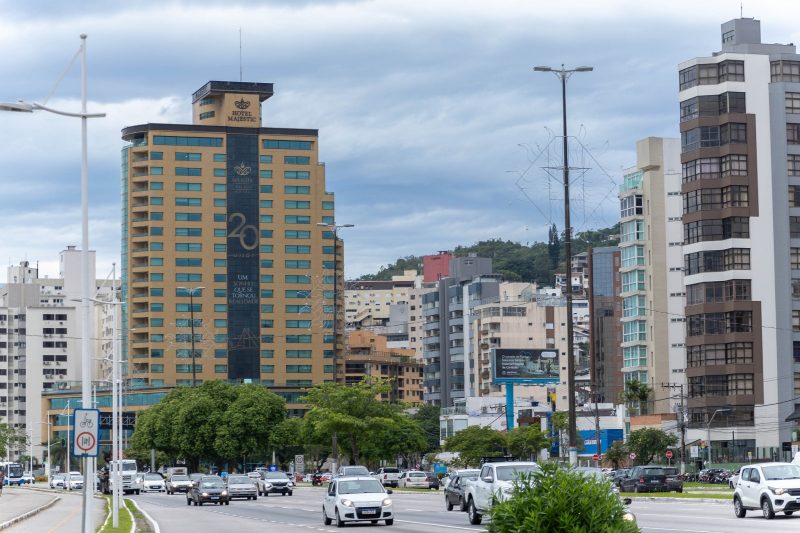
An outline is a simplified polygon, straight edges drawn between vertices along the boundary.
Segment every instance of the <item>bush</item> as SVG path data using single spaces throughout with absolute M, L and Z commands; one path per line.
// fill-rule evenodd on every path
M 611 490 L 610 482 L 589 478 L 579 472 L 563 469 L 554 463 L 542 464 L 542 470 L 522 478 L 514 487 L 510 498 L 502 502 L 495 502 L 490 511 L 491 521 L 488 528 L 489 533 L 544 533 L 559 532 L 582 533 L 631 533 L 640 531 L 636 523 L 624 520 L 626 512 L 619 496 Z

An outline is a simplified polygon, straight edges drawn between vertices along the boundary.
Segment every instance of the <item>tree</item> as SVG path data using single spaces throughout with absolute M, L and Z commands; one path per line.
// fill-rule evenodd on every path
M 628 437 L 627 448 L 636 455 L 635 461 L 637 465 L 648 464 L 657 456 L 663 456 L 668 448 L 675 445 L 678 440 L 676 436 L 655 428 L 644 428 L 630 432 Z
M 273 433 L 285 417 L 285 400 L 260 385 L 247 384 L 235 386 L 235 398 L 226 409 L 220 425 L 216 429 L 214 448 L 220 458 L 237 461 L 248 457 L 263 456 Z
M 614 441 L 606 451 L 603 457 L 604 462 L 610 463 L 615 470 L 620 468 L 622 464 L 628 456 L 628 452 L 623 441 Z
M 541 471 L 525 477 L 513 486 L 511 497 L 493 504 L 489 512 L 491 520 L 487 530 L 491 533 L 523 532 L 530 533 L 570 532 L 631 533 L 640 531 L 636 523 L 625 520 L 626 511 L 619 496 L 612 491 L 610 483 L 592 476 L 586 476 L 574 470 L 567 470 L 554 463 L 544 463 Z
M 411 418 L 418 423 L 426 439 L 426 446 L 423 453 L 433 452 L 440 448 L 440 425 L 439 418 L 441 411 L 441 407 L 431 404 L 424 404 L 417 409 L 417 411 Z
M 635 405 L 636 414 L 640 415 L 647 414 L 647 403 L 652 390 L 649 386 L 637 380 L 632 380 L 625 383 L 625 388 L 622 393 L 622 399 L 632 412 Z
M 561 254 L 561 244 L 556 225 L 553 223 L 549 229 L 548 242 L 548 255 L 550 259 L 550 264 L 551 268 L 555 269 L 559 266 Z
M 6 457 L 12 448 L 24 446 L 27 442 L 27 438 L 24 431 L 10 426 L 4 423 L 0 423 L 0 457 Z
M 514 428 L 507 436 L 508 448 L 510 453 L 514 456 L 526 460 L 531 459 L 535 460 L 540 450 L 550 447 L 551 441 L 549 437 L 537 427 L 532 426 Z
M 294 417 L 284 419 L 275 426 L 269 437 L 268 446 L 268 450 L 274 450 L 279 464 L 285 464 L 293 460 L 295 455 L 299 455 L 304 453 L 303 422 L 301 418 Z
M 559 445 L 559 455 L 563 457 L 567 455 L 569 444 L 569 436 L 568 432 L 569 426 L 569 413 L 566 411 L 558 411 L 552 414 L 552 421 L 553 429 L 555 430 Z M 579 452 L 584 449 L 584 444 L 580 433 L 576 433 L 576 446 Z
M 464 467 L 479 465 L 482 457 L 505 455 L 507 446 L 506 434 L 488 427 L 474 425 L 463 429 L 447 439 L 444 446 L 446 450 L 459 453 L 458 459 L 453 461 L 454 465 Z

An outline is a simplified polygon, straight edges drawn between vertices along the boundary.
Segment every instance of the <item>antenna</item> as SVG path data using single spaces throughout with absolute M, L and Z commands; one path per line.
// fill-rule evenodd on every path
M 740 18 L 743 18 L 743 2 L 740 2 Z
M 239 50 L 240 82 L 244 81 L 243 80 L 242 71 L 242 30 L 240 26 L 239 31 Z

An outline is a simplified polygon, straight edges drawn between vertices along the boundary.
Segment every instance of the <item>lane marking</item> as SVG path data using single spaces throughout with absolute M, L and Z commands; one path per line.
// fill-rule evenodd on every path
M 486 531 L 485 528 L 477 528 L 461 526 L 457 526 L 435 523 L 430 523 L 397 519 L 394 520 L 398 522 L 420 525 L 431 526 L 443 528 L 464 530 L 469 531 Z

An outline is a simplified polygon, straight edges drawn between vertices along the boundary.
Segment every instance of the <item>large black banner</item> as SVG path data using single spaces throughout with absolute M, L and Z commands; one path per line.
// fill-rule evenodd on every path
M 229 134 L 227 138 L 227 284 L 228 326 L 228 378 L 232 380 L 259 379 L 260 350 L 259 291 L 259 215 L 258 162 L 258 135 Z

